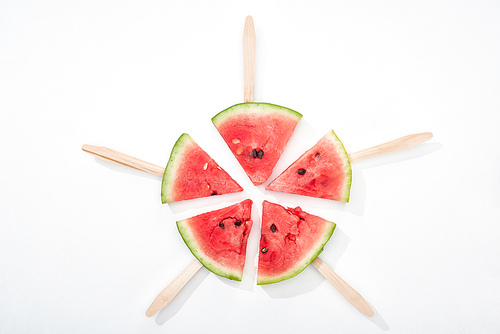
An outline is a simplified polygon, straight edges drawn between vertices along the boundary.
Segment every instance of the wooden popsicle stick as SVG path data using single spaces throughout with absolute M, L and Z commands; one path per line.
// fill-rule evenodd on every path
M 172 300 L 202 266 L 202 264 L 196 259 L 185 269 L 166 287 L 160 292 L 149 307 L 146 312 L 146 316 L 151 317 L 169 304 Z
M 253 19 L 251 16 L 247 16 L 245 22 L 243 37 L 243 50 L 244 72 L 244 102 L 253 102 L 254 96 L 254 88 L 255 66 L 256 41 L 256 37 Z
M 86 144 L 82 146 L 82 150 L 95 156 L 103 160 L 114 163 L 119 164 L 136 169 L 156 175 L 163 176 L 164 172 L 164 168 L 133 157 L 106 147 L 89 145 Z
M 356 152 L 349 154 L 349 158 L 351 162 L 358 161 L 382 155 L 399 151 L 414 147 L 426 141 L 431 139 L 434 135 L 430 132 L 423 132 L 425 133 L 420 133 L 408 135 L 379 145 Z
M 337 289 L 347 301 L 355 307 L 360 311 L 369 317 L 373 317 L 374 312 L 368 304 L 361 295 L 348 284 L 329 267 L 317 256 L 312 262 L 315 268 Z

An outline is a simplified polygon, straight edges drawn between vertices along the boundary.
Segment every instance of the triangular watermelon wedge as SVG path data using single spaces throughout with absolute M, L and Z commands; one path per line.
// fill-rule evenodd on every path
M 265 190 L 270 190 L 320 198 L 330 199 L 345 202 L 349 201 L 352 173 L 351 167 L 348 155 L 343 145 L 336 135 L 333 130 L 328 133 L 294 162 L 280 175 L 267 186 Z
M 297 112 L 287 108 L 267 103 L 241 103 L 233 106 L 219 113 L 211 120 L 254 185 L 259 185 L 265 182 L 270 176 L 287 143 L 302 115 Z
M 304 270 L 321 252 L 333 233 L 337 224 L 302 211 L 300 207 L 287 208 L 264 200 L 263 206 L 260 247 L 258 269 L 257 284 L 260 285 L 276 283 L 294 277 Z
M 247 240 L 252 227 L 251 212 L 252 201 L 248 199 L 239 203 L 217 210 L 205 213 L 183 220 L 177 221 L 177 227 L 184 241 L 196 258 L 209 270 L 218 275 L 234 280 L 241 281 L 245 262 Z
M 161 192 L 162 203 L 168 203 L 177 201 L 243 191 L 242 187 L 209 156 L 188 134 L 184 133 L 178 139 L 173 148 L 163 176 Z

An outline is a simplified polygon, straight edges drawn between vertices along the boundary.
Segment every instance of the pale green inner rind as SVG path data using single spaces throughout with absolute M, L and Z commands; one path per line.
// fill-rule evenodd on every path
M 300 273 L 323 251 L 324 247 L 331 237 L 336 227 L 336 223 L 330 222 L 331 226 L 327 228 L 321 238 L 317 242 L 317 246 L 312 248 L 310 252 L 304 257 L 304 260 L 297 264 L 294 268 L 283 274 L 279 276 L 259 276 L 257 281 L 257 285 L 264 285 L 277 283 L 291 278 L 298 275 Z
M 161 199 L 163 204 L 168 203 L 173 201 L 172 194 L 172 186 L 175 179 L 176 181 L 176 173 L 177 167 L 183 155 L 183 152 L 186 147 L 188 143 L 192 142 L 193 140 L 187 133 L 183 133 L 178 139 L 174 145 L 172 149 L 170 157 L 164 172 L 161 188 Z
M 215 274 L 232 280 L 241 281 L 243 275 L 239 272 L 231 271 L 231 269 L 219 265 L 203 253 L 200 249 L 196 241 L 190 228 L 189 229 L 188 219 L 185 220 L 177 221 L 177 227 L 180 234 L 185 243 L 188 247 L 192 253 L 203 265 L 207 269 Z
M 352 170 L 351 165 L 348 154 L 343 144 L 332 129 L 328 134 L 337 151 L 341 157 L 344 163 L 345 178 L 344 183 L 345 184 L 341 198 L 338 200 L 345 202 L 349 202 L 350 195 L 350 191 L 352 180 Z
M 249 111 L 254 112 L 264 111 L 271 112 L 278 112 L 283 114 L 297 119 L 297 123 L 303 115 L 293 110 L 288 108 L 273 104 L 261 102 L 250 102 L 248 103 L 242 103 L 234 105 L 220 112 L 212 118 L 212 121 L 216 127 L 217 127 L 230 117 L 237 114 L 241 112 Z

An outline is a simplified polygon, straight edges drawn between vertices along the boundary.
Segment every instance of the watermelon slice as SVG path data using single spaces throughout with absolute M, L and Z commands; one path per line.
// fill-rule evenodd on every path
M 211 120 L 254 185 L 259 185 L 267 181 L 302 115 L 297 112 L 287 108 L 267 103 L 241 103 L 233 106 L 219 113 Z
M 218 275 L 234 280 L 241 281 L 245 261 L 247 240 L 252 226 L 251 215 L 252 200 L 248 199 L 237 204 L 213 211 L 205 213 L 183 220 L 177 221 L 177 227 L 184 241 L 196 258 L 209 270 Z
M 334 231 L 336 224 L 319 217 L 306 213 L 299 207 L 287 209 L 277 204 L 264 201 L 262 219 L 257 284 L 260 285 L 276 283 L 294 277 L 304 270 L 321 252 Z
M 226 172 L 203 150 L 198 145 L 188 134 L 184 133 L 178 139 L 173 148 L 163 176 L 161 192 L 162 203 L 167 203 L 178 201 L 242 191 L 244 189 Z
M 294 162 L 280 175 L 267 186 L 266 189 L 294 194 L 336 200 L 345 202 L 349 201 L 352 173 L 351 167 L 348 155 L 343 145 L 336 135 L 332 130 L 319 140 L 317 144 L 307 151 Z

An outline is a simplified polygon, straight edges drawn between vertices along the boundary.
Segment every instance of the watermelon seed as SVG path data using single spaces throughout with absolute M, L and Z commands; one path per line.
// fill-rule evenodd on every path
M 257 158 L 258 154 L 257 150 L 255 149 L 253 149 L 252 154 L 253 158 Z
M 266 253 L 268 251 L 268 247 L 265 247 L 261 249 L 261 251 L 262 253 Z
M 234 224 L 236 225 L 234 226 L 239 226 L 243 223 L 242 222 L 241 220 L 237 220 Z
M 305 221 L 305 219 L 301 217 L 299 217 L 300 220 Z
M 263 158 L 264 152 L 261 150 L 260 149 L 257 153 L 258 158 L 261 159 Z
M 220 222 L 219 225 L 220 228 L 225 229 L 225 226 L 223 222 Z
M 215 191 L 213 191 L 210 196 L 218 195 L 217 194 L 217 192 Z
M 276 233 L 276 225 L 274 224 L 273 223 L 270 227 L 272 233 Z
M 204 164 L 203 169 L 203 170 L 207 170 L 208 166 L 208 162 Z
M 240 140 L 236 139 L 234 139 L 233 138 L 232 143 L 236 144 L 240 143 Z
M 298 170 L 298 174 L 300 175 L 304 175 L 306 172 L 306 170 L 302 168 Z

